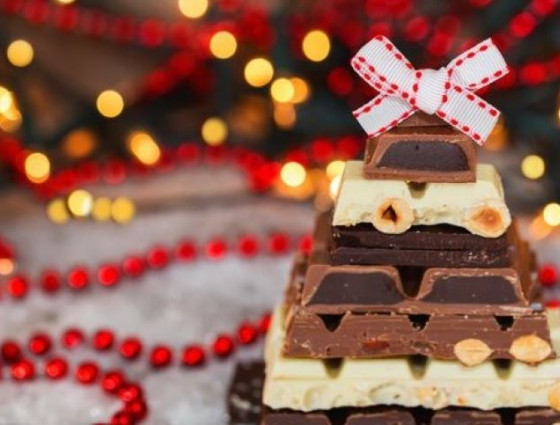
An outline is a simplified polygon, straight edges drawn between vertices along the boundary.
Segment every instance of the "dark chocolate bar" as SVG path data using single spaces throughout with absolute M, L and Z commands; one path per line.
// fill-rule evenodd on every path
M 459 230 L 450 226 L 441 226 L 444 230 L 439 233 L 434 229 L 424 226 L 418 229 L 398 235 L 384 234 L 373 229 L 371 225 L 363 225 L 358 231 L 351 228 L 331 227 L 331 214 L 325 213 L 319 216 L 316 222 L 314 237 L 315 245 L 319 248 L 328 246 L 332 264 L 386 265 L 401 266 L 436 267 L 479 267 L 486 268 L 509 267 L 512 263 L 516 248 L 520 243 L 515 224 L 511 225 L 505 235 L 496 239 L 483 238 L 471 234 L 469 238 Z M 474 242 L 472 246 L 467 246 L 470 241 Z M 359 243 L 365 239 L 366 244 Z M 350 233 L 357 236 L 348 236 Z
M 264 362 L 255 362 L 238 364 L 227 397 L 227 406 L 231 425 L 420 425 L 552 425 L 560 420 L 560 413 L 549 409 L 542 408 L 502 409 L 494 411 L 483 411 L 472 409 L 450 408 L 437 411 L 420 408 L 403 408 L 388 406 L 357 408 L 335 409 L 327 411 L 300 412 L 289 410 L 275 411 L 261 404 L 264 378 Z
M 404 180 L 418 183 L 437 182 L 476 182 L 476 149 L 471 139 L 462 133 L 450 127 L 439 126 L 423 127 L 401 126 L 367 141 L 364 166 L 364 173 L 367 178 L 376 179 Z

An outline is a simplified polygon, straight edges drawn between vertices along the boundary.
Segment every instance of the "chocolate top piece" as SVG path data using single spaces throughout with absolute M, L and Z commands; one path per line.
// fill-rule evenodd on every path
M 435 115 L 429 115 L 424 112 L 419 110 L 408 118 L 403 121 L 399 124 L 397 128 L 404 127 L 435 127 L 433 126 L 447 127 L 452 128 L 447 123 Z

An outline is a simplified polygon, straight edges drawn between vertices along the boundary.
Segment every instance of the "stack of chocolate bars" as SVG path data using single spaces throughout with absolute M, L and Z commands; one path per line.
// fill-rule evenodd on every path
M 492 165 L 477 164 L 475 147 L 469 138 L 438 119 L 418 113 L 390 131 L 368 141 L 364 161 L 348 161 L 333 211 L 318 216 L 312 253 L 296 258 L 283 305 L 276 310 L 266 344 L 265 363 L 240 364 L 231 387 L 228 402 L 232 425 L 468 425 L 551 425 L 560 422 L 560 360 L 555 357 L 560 345 L 560 318 L 557 312 L 546 312 L 542 307 L 539 288 L 534 279 L 535 259 L 527 244 L 520 237 L 505 202 L 500 176 Z

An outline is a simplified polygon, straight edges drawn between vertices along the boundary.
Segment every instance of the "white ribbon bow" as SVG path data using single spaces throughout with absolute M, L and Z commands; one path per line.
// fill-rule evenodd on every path
M 416 70 L 398 49 L 386 38 L 379 35 L 363 46 L 352 60 L 352 66 L 359 75 L 381 94 L 354 112 L 355 117 L 370 137 L 374 137 L 391 129 L 420 109 L 430 115 L 435 114 L 482 145 L 494 127 L 499 116 L 498 110 L 473 93 L 507 74 L 508 68 L 503 57 L 490 38 L 485 40 L 457 57 L 446 67 L 438 70 L 428 69 Z

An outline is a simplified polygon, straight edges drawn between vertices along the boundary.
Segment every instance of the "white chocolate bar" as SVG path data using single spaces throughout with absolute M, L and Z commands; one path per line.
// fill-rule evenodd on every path
M 423 185 L 413 184 L 398 180 L 378 180 L 366 179 L 363 174 L 363 161 L 348 161 L 346 166 L 337 198 L 333 221 L 334 226 L 352 226 L 362 222 L 371 223 L 380 231 L 387 233 L 403 233 L 413 225 L 451 224 L 465 228 L 472 233 L 486 237 L 499 237 L 505 232 L 511 223 L 509 211 L 505 203 L 503 189 L 500 177 L 495 168 L 488 164 L 479 164 L 477 168 L 477 181 L 473 183 L 427 183 Z
M 301 411 L 324 410 L 340 407 L 364 407 L 376 405 L 397 405 L 409 407 L 420 406 L 432 409 L 440 409 L 450 406 L 470 407 L 486 410 L 510 407 L 547 406 L 560 411 L 560 359 L 547 360 L 537 366 L 531 366 L 518 362 L 512 362 L 510 367 L 500 366 L 492 362 L 486 362 L 474 367 L 465 367 L 458 362 L 428 359 L 425 365 L 414 364 L 407 358 L 365 359 L 345 359 L 338 365 L 323 360 L 287 358 L 282 355 L 283 340 L 285 335 L 282 324 L 284 311 L 279 310 L 275 313 L 265 347 L 266 374 L 263 403 L 274 409 L 292 409 Z M 548 314 L 551 336 L 558 353 L 560 347 L 560 310 L 550 310 Z

